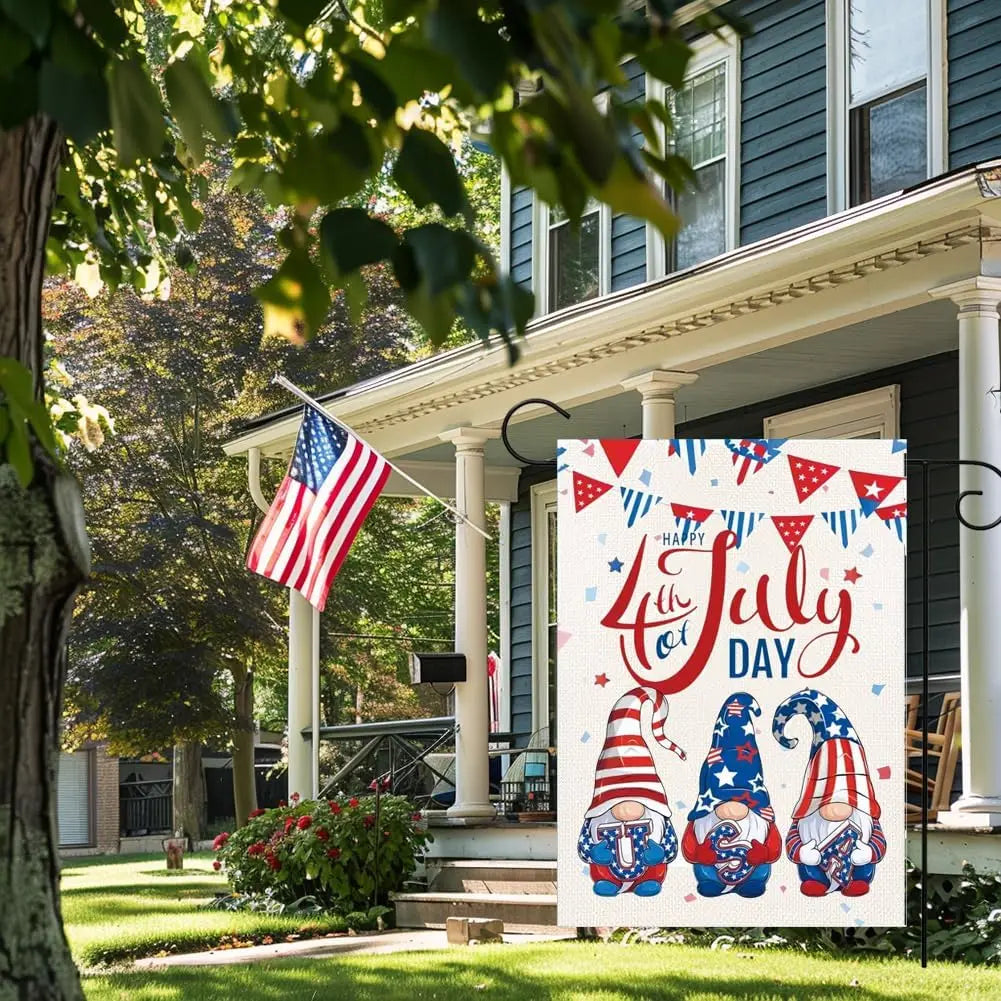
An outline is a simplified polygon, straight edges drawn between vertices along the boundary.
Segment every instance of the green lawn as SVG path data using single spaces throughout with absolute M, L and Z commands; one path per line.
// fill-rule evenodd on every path
M 185 856 L 185 868 L 179 872 L 168 872 L 163 855 L 127 856 L 66 861 L 62 877 L 62 908 L 67 934 L 76 962 L 84 968 L 167 951 L 195 951 L 221 944 L 228 937 L 235 936 L 241 941 L 259 941 L 269 935 L 277 941 L 294 934 L 314 935 L 343 930 L 343 922 L 335 918 L 293 918 L 249 912 L 233 912 L 198 909 L 200 905 L 227 889 L 226 880 L 212 869 L 213 855 L 204 853 Z
M 671 945 L 606 945 L 570 942 L 522 946 L 480 946 L 437 952 L 285 962 L 223 968 L 175 969 L 154 974 L 145 972 L 86 979 L 87 1001 L 285 1001 L 323 1001 L 328 998 L 349 1001 L 468 1001 L 482 997 L 502 1001 L 825 1001 L 942 1001 L 953 997 L 968 1001 L 996 1001 L 1001 995 L 1001 972 L 954 965 L 935 965 L 923 972 L 915 961 L 835 959 L 787 951 L 723 952 Z

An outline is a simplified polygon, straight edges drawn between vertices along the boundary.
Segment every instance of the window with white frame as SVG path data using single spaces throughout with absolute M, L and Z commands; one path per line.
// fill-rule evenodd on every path
M 944 169 L 943 107 L 943 0 L 827 0 L 831 18 L 830 33 L 833 56 L 830 62 L 834 122 L 832 178 L 840 178 L 841 192 L 834 192 L 834 208 L 859 204 L 911 186 Z
M 553 745 L 556 740 L 557 596 L 557 496 L 555 480 L 531 487 L 533 598 L 532 603 L 533 625 L 533 731 L 537 733 L 546 728 L 548 742 Z
M 590 198 L 578 225 L 573 225 L 562 210 L 553 207 L 548 210 L 547 252 L 549 281 L 548 292 L 548 305 L 550 310 L 557 310 L 595 297 L 601 292 L 601 205 Z
M 820 439 L 873 438 L 895 439 L 899 437 L 899 386 L 893 385 L 865 392 L 766 418 L 763 429 L 766 438 L 816 438 Z

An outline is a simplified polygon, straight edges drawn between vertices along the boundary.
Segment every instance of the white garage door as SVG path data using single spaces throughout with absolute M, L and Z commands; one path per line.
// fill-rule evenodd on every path
M 59 844 L 66 847 L 89 845 L 91 829 L 90 764 L 92 755 L 86 751 L 71 753 L 63 752 L 60 758 L 58 780 L 58 822 Z

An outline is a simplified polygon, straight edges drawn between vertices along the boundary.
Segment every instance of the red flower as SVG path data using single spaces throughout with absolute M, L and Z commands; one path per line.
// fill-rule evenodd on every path
M 219 851 L 224 847 L 230 836 L 228 832 L 222 832 L 213 840 L 213 851 Z
M 285 819 L 284 828 L 284 833 L 288 834 L 295 824 L 296 822 L 294 817 L 289 817 Z
M 375 819 L 374 815 L 370 814 L 365 816 L 363 822 L 366 829 L 370 829 L 374 825 Z
M 340 857 L 341 853 L 340 849 L 336 847 L 333 847 L 328 850 L 327 855 L 331 860 L 336 860 Z
M 249 813 L 248 819 L 253 819 L 262 815 L 266 812 L 263 808 L 257 808 Z
M 420 812 L 416 812 L 411 817 L 412 821 L 416 822 L 420 822 L 422 819 L 422 815 Z
M 308 815 L 301 816 L 296 825 L 299 830 L 306 830 L 312 825 L 312 817 Z
M 341 812 L 341 806 L 335 801 L 329 801 L 328 805 L 332 813 L 336 815 Z
M 267 850 L 267 844 L 264 842 L 256 842 L 248 847 L 247 852 L 248 856 L 255 857 L 265 854 Z
M 278 802 L 278 807 L 281 808 L 285 808 L 287 805 L 286 800 L 282 799 L 281 798 Z
M 352 808 L 357 808 L 360 804 L 357 798 L 352 797 L 349 801 L 349 806 Z
M 281 867 L 281 863 L 273 853 L 269 853 L 266 858 L 268 866 L 274 871 L 278 871 Z
M 388 830 L 383 831 L 383 835 L 385 839 L 389 839 L 392 833 Z
M 322 842 L 326 842 L 329 838 L 329 833 L 326 828 L 322 827 L 318 827 L 315 831 L 315 837 Z
M 296 792 L 293 792 L 290 798 L 294 805 L 300 801 L 300 794 Z
M 222 864 L 219 860 L 213 860 L 213 870 L 217 871 L 221 870 Z

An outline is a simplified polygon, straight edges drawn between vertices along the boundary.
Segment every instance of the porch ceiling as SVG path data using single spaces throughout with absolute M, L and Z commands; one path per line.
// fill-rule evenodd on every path
M 677 392 L 677 419 L 679 424 L 955 349 L 957 345 L 956 307 L 952 302 L 936 300 L 700 370 L 697 382 Z M 540 460 L 552 459 L 558 437 L 628 437 L 641 433 L 640 395 L 634 391 L 621 391 L 614 395 L 571 407 L 571 422 L 541 408 L 523 410 L 509 430 L 512 446 L 527 456 Z M 444 443 L 408 454 L 410 460 L 452 462 L 453 446 Z M 486 443 L 486 461 L 493 466 L 518 465 L 498 440 Z M 524 399 L 535 395 L 530 387 L 526 387 Z

